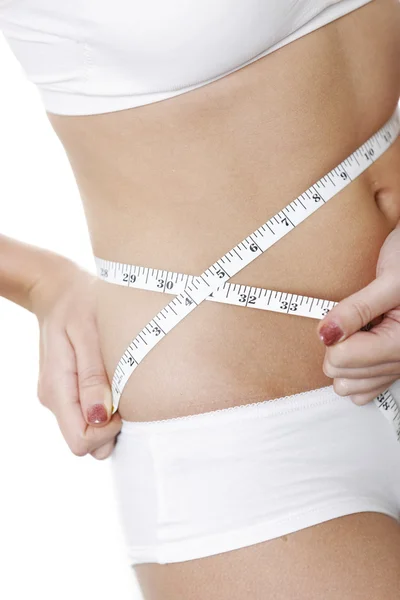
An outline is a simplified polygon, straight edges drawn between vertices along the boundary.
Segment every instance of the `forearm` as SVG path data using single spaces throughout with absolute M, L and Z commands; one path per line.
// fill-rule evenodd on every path
M 14 239 L 0 234 L 0 295 L 32 312 L 31 295 L 31 290 L 43 275 L 52 265 L 53 269 L 57 261 L 63 262 L 63 257 L 52 252 Z

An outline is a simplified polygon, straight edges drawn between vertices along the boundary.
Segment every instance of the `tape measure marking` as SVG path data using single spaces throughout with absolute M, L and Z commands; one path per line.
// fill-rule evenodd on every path
M 338 302 L 256 287 L 226 282 L 215 292 L 208 296 L 205 300 L 245 307 L 271 311 L 318 319 L 323 318 Z M 185 286 L 195 276 L 186 274 L 114 262 L 95 257 L 97 272 L 100 279 L 114 284 L 175 295 L 183 290 Z M 375 402 L 389 421 L 393 423 L 398 440 L 400 441 L 400 409 L 390 392 L 387 390 L 376 398 Z M 361 329 L 368 329 L 368 325 Z M 172 286 L 167 285 L 172 282 Z M 243 300 L 244 295 L 247 299 Z
M 258 309 L 319 319 L 323 318 L 337 302 L 286 292 L 279 291 L 235 283 L 225 282 L 224 284 L 205 298 L 205 300 L 244 307 Z M 100 279 L 108 282 L 127 287 L 159 292 L 174 295 L 183 292 L 196 276 L 187 274 L 115 262 L 95 257 L 97 272 Z
M 346 159 L 238 244 L 207 269 L 200 276 L 189 276 L 184 289 L 151 320 L 134 339 L 125 351 L 117 365 L 112 382 L 113 406 L 112 413 L 116 412 L 122 392 L 130 376 L 154 346 L 158 343 L 181 321 L 204 300 L 212 294 L 220 293 L 220 289 L 230 279 L 327 202 L 348 185 L 371 165 L 384 151 L 388 149 L 398 136 L 400 131 L 400 119 L 397 107 L 395 112 L 384 126 Z M 389 417 L 395 426 L 398 439 L 400 439 L 400 418 L 399 409 L 390 391 L 386 390 L 385 400 L 379 401 L 380 395 L 374 400 L 387 416 L 389 409 L 384 407 L 390 404 L 392 412 L 397 412 Z M 143 268 L 147 276 L 150 270 Z M 97 263 L 102 260 L 95 257 Z

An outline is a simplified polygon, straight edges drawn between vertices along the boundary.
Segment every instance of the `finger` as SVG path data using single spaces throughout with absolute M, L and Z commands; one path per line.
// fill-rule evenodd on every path
M 113 441 L 116 437 L 121 429 L 121 419 L 118 413 L 115 413 L 110 421 L 102 427 L 88 425 L 83 417 L 79 401 L 73 405 L 73 410 L 69 407 L 62 407 L 56 415 L 57 420 L 61 431 L 71 451 L 77 456 L 84 456 Z
M 378 364 L 367 367 L 352 368 L 342 367 L 334 367 L 329 361 L 327 356 L 324 357 L 323 370 L 328 377 L 335 378 L 360 379 L 385 375 L 391 375 L 400 377 L 400 356 L 398 361 L 381 364 Z
M 111 416 L 112 408 L 112 395 L 100 348 L 100 341 L 96 323 L 94 318 L 88 318 L 81 322 L 73 322 L 69 327 L 67 333 L 71 344 L 75 352 L 77 368 L 79 391 L 79 398 L 83 414 L 87 423 L 92 425 L 96 424 L 101 426 L 108 422 Z
M 361 406 L 366 404 L 372 401 L 380 394 L 386 391 L 390 384 L 389 385 L 378 388 L 367 393 L 356 394 L 349 397 L 353 403 Z
M 98 448 L 114 439 L 121 429 L 122 420 L 119 413 L 115 413 L 109 424 L 102 428 L 89 426 L 83 416 L 79 398 L 75 353 L 66 334 L 61 330 L 55 330 L 47 333 L 46 342 L 43 346 L 44 361 L 41 381 L 39 386 L 41 395 L 40 401 L 53 412 L 57 420 L 61 432 L 71 451 L 78 456 L 83 456 L 89 452 Z
M 391 320 L 389 325 L 386 319 L 381 323 L 370 331 L 366 332 L 361 331 L 354 334 L 346 340 L 327 349 L 328 360 L 331 365 L 337 368 L 360 368 L 386 364 L 395 361 L 400 355 L 400 323 Z
M 381 248 L 377 264 L 376 272 L 378 276 L 387 268 L 393 268 L 397 270 L 400 260 L 400 221 L 399 219 L 395 227 L 387 237 L 384 242 Z M 391 199 L 388 203 L 392 204 Z
M 101 446 L 95 450 L 89 453 L 96 459 L 99 460 L 103 460 L 109 457 L 112 453 L 115 445 L 115 441 L 113 441 L 105 444 Z
M 380 376 L 382 377 L 377 377 L 361 379 L 358 380 L 354 379 L 339 378 L 334 380 L 333 386 L 336 393 L 342 396 L 353 395 L 365 393 L 370 393 L 376 389 L 383 387 L 387 387 L 396 379 L 392 376 Z
M 317 333 L 322 341 L 328 346 L 344 340 L 381 315 L 392 309 L 400 304 L 400 278 L 387 270 L 365 287 L 341 301 L 331 309 L 327 316 L 318 323 Z
M 96 450 L 106 443 L 110 442 L 114 442 L 122 427 L 122 421 L 118 411 L 112 415 L 112 416 L 108 423 L 102 427 L 91 426 L 85 425 L 84 438 L 90 450 L 89 451 Z

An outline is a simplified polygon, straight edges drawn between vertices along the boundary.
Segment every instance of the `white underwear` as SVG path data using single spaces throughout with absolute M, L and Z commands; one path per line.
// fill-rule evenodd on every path
M 380 407 L 374 401 L 359 407 L 348 398 L 337 395 L 332 385 L 289 396 L 182 417 L 143 422 L 123 420 L 122 428 L 111 456 L 117 501 L 130 564 L 180 562 L 213 555 L 266 541 L 345 515 L 361 512 L 379 512 L 400 521 L 400 445 L 386 406 Z M 148 351 L 139 343 L 130 347 L 116 368 L 116 376 L 118 398 L 128 378 L 139 363 Z M 389 389 L 400 409 L 400 378 Z M 386 133 L 383 138 L 387 145 L 399 135 L 397 125 L 392 134 Z M 361 168 L 363 157 L 371 155 L 359 149 L 357 162 Z M 116 263 L 109 273 L 130 266 Z M 155 344 L 148 337 L 150 350 Z
M 331 385 L 322 388 L 276 399 L 187 416 L 157 421 L 133 422 L 124 420 L 111 460 L 119 513 L 130 564 L 179 562 L 213 555 L 273 539 L 343 515 L 368 511 L 382 513 L 400 521 L 400 446 L 392 426 L 374 402 L 358 407 L 349 398 L 337 395 Z M 389 388 L 400 406 L 400 378 Z

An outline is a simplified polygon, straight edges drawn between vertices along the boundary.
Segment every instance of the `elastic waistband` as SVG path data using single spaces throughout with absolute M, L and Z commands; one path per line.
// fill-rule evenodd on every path
M 356 409 L 363 408 L 354 404 L 350 398 L 338 395 L 334 390 L 333 385 L 331 385 L 290 395 L 258 402 L 235 406 L 196 414 L 151 421 L 129 421 L 122 419 L 122 425 L 121 432 L 134 434 L 146 431 L 150 432 L 163 432 L 181 428 L 199 427 L 211 423 L 215 425 L 221 422 L 225 424 L 240 420 L 257 418 L 296 411 L 310 408 L 327 403 L 337 403 L 338 407 L 343 407 L 343 404 L 349 404 Z M 389 387 L 396 400 L 400 404 L 400 378 Z

